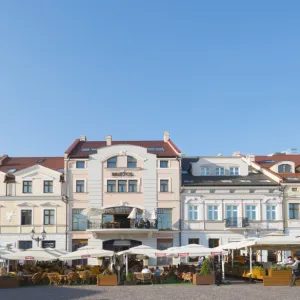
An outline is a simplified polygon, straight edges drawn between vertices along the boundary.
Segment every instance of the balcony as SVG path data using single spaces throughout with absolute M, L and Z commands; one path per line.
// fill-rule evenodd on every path
M 117 222 L 109 222 L 93 221 L 89 221 L 88 223 L 88 227 L 87 231 L 108 233 L 112 234 L 114 233 L 118 234 L 125 233 L 147 233 L 155 231 L 158 231 L 157 226 L 157 222 L 147 222 L 139 221 L 135 223 L 130 223 L 130 224 L 126 221 L 121 220 Z
M 234 217 L 232 218 L 228 218 L 224 219 L 225 225 L 225 230 L 238 229 L 243 229 L 249 226 L 249 222 L 248 218 L 242 218 Z

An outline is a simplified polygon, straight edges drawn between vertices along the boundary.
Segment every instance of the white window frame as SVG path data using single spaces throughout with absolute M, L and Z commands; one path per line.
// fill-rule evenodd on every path
M 200 206 L 196 205 L 189 204 L 188 207 L 188 220 L 191 221 L 195 221 L 199 220 L 199 207 Z M 190 218 L 190 213 L 192 214 L 192 218 Z
M 257 220 L 257 213 L 258 215 L 257 209 L 257 205 L 246 204 L 245 207 L 245 217 L 248 218 L 249 221 L 253 221 Z M 253 212 L 255 213 L 255 218 L 253 218 Z M 250 212 L 249 216 L 248 216 L 247 212 L 249 211 Z M 251 207 L 251 209 L 248 209 L 248 207 Z M 253 211 L 253 206 L 255 208 Z M 250 215 L 252 217 L 249 217 Z
M 171 178 L 159 178 L 158 181 L 158 192 L 164 194 L 170 193 L 172 192 L 171 188 L 172 188 L 171 182 Z M 161 180 L 167 180 L 168 182 L 168 191 L 166 192 L 161 192 L 160 188 Z
M 224 176 L 225 174 L 225 168 L 223 167 L 216 167 L 216 173 L 215 171 L 216 176 Z M 218 170 L 221 170 L 223 172 L 218 172 Z
M 85 179 L 76 178 L 75 180 L 74 178 L 74 193 L 83 194 L 87 193 L 87 180 Z M 84 181 L 84 192 L 77 192 L 77 181 Z
M 41 224 L 43 224 L 43 226 L 56 226 L 57 211 L 56 207 L 46 207 L 42 209 L 42 220 Z M 44 218 L 45 210 L 54 210 L 54 224 L 44 224 Z
M 266 207 L 266 220 L 268 221 L 272 221 L 276 220 L 276 216 L 277 206 L 273 204 L 268 204 Z M 272 218 L 268 218 L 268 215 L 272 216 L 270 217 Z M 274 213 L 274 218 L 273 216 Z
M 161 169 L 165 169 L 170 168 L 170 160 L 164 159 L 162 159 L 158 161 L 159 165 L 157 166 Z M 166 161 L 167 163 L 167 167 L 165 168 L 161 167 L 160 165 L 161 161 Z
M 215 221 L 219 220 L 219 209 L 218 205 L 207 205 L 207 220 L 211 221 Z M 212 218 L 210 218 L 210 212 L 212 212 Z M 212 208 L 214 209 L 209 209 Z
M 200 176 L 209 176 L 210 174 L 210 168 L 208 167 L 200 167 Z
M 34 211 L 33 207 L 23 206 L 21 207 L 20 208 L 20 223 L 19 221 L 20 226 L 35 226 L 34 223 Z M 31 213 L 31 224 L 26 224 L 22 225 L 22 210 L 27 210 L 29 211 L 30 209 Z
M 238 176 L 239 174 L 239 167 L 231 167 L 230 166 L 229 171 L 230 176 Z

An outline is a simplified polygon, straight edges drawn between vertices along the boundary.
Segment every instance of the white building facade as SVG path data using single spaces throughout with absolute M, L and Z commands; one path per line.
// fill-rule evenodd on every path
M 213 248 L 220 245 L 232 242 L 240 241 L 247 236 L 254 236 L 258 235 L 262 236 L 269 232 L 284 232 L 283 209 L 283 198 L 278 183 L 269 177 L 256 170 L 250 166 L 247 160 L 241 157 L 229 157 L 217 156 L 215 157 L 189 157 L 182 158 L 182 189 L 181 198 L 182 220 L 182 244 L 197 243 Z
M 169 134 L 165 133 L 163 141 L 113 141 L 111 136 L 107 137 L 105 141 L 90 142 L 84 137 L 75 141 L 65 154 L 65 170 L 68 183 L 69 216 L 72 238 L 72 246 L 70 241 L 69 248 L 73 250 L 85 244 L 96 246 L 109 250 L 119 251 L 142 244 L 156 248 L 165 249 L 169 247 L 179 245 L 180 207 L 180 152 L 170 139 Z M 87 208 L 95 208 L 100 210 L 99 215 L 87 218 L 80 216 L 80 212 Z M 136 220 L 128 218 L 134 209 L 136 213 Z M 81 226 L 77 226 L 76 220 L 82 219 Z M 166 258 L 161 258 L 161 264 L 165 263 Z M 141 219 L 150 222 L 143 225 Z M 157 263 L 152 260 L 150 264 Z
M 13 248 L 26 249 L 38 246 L 36 241 L 31 238 L 31 231 L 35 230 L 35 237 L 41 237 L 41 232 L 45 229 L 46 235 L 44 240 L 39 243 L 39 247 L 48 247 L 66 249 L 66 206 L 62 199 L 64 187 L 63 168 L 64 164 L 63 157 L 45 157 L 41 158 L 23 157 L 10 157 L 4 154 L 0 159 L 0 246 L 7 246 L 9 243 Z

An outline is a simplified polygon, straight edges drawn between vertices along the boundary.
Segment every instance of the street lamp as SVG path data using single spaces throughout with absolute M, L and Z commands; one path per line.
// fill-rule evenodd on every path
M 260 231 L 258 227 L 256 230 L 256 237 L 259 238 L 260 236 Z
M 247 228 L 244 230 L 244 236 L 247 240 L 248 237 L 248 234 L 249 232 Z
M 39 242 L 45 240 L 46 236 L 46 233 L 43 227 L 43 231 L 41 233 L 41 237 L 37 236 L 36 238 L 35 235 L 35 231 L 33 228 L 30 235 L 32 240 L 35 240 L 37 243 L 38 248 L 39 246 Z

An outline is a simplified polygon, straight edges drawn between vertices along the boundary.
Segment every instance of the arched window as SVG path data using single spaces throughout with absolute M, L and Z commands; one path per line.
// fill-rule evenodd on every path
M 115 157 L 117 156 L 113 157 L 109 159 L 108 158 L 107 164 L 107 168 L 116 168 L 117 166 L 117 157 Z
M 137 164 L 137 162 L 135 158 L 130 156 L 127 156 L 127 167 L 130 168 L 136 168 Z
M 291 171 L 291 166 L 287 164 L 282 164 L 278 166 L 278 172 L 281 173 L 290 173 Z

